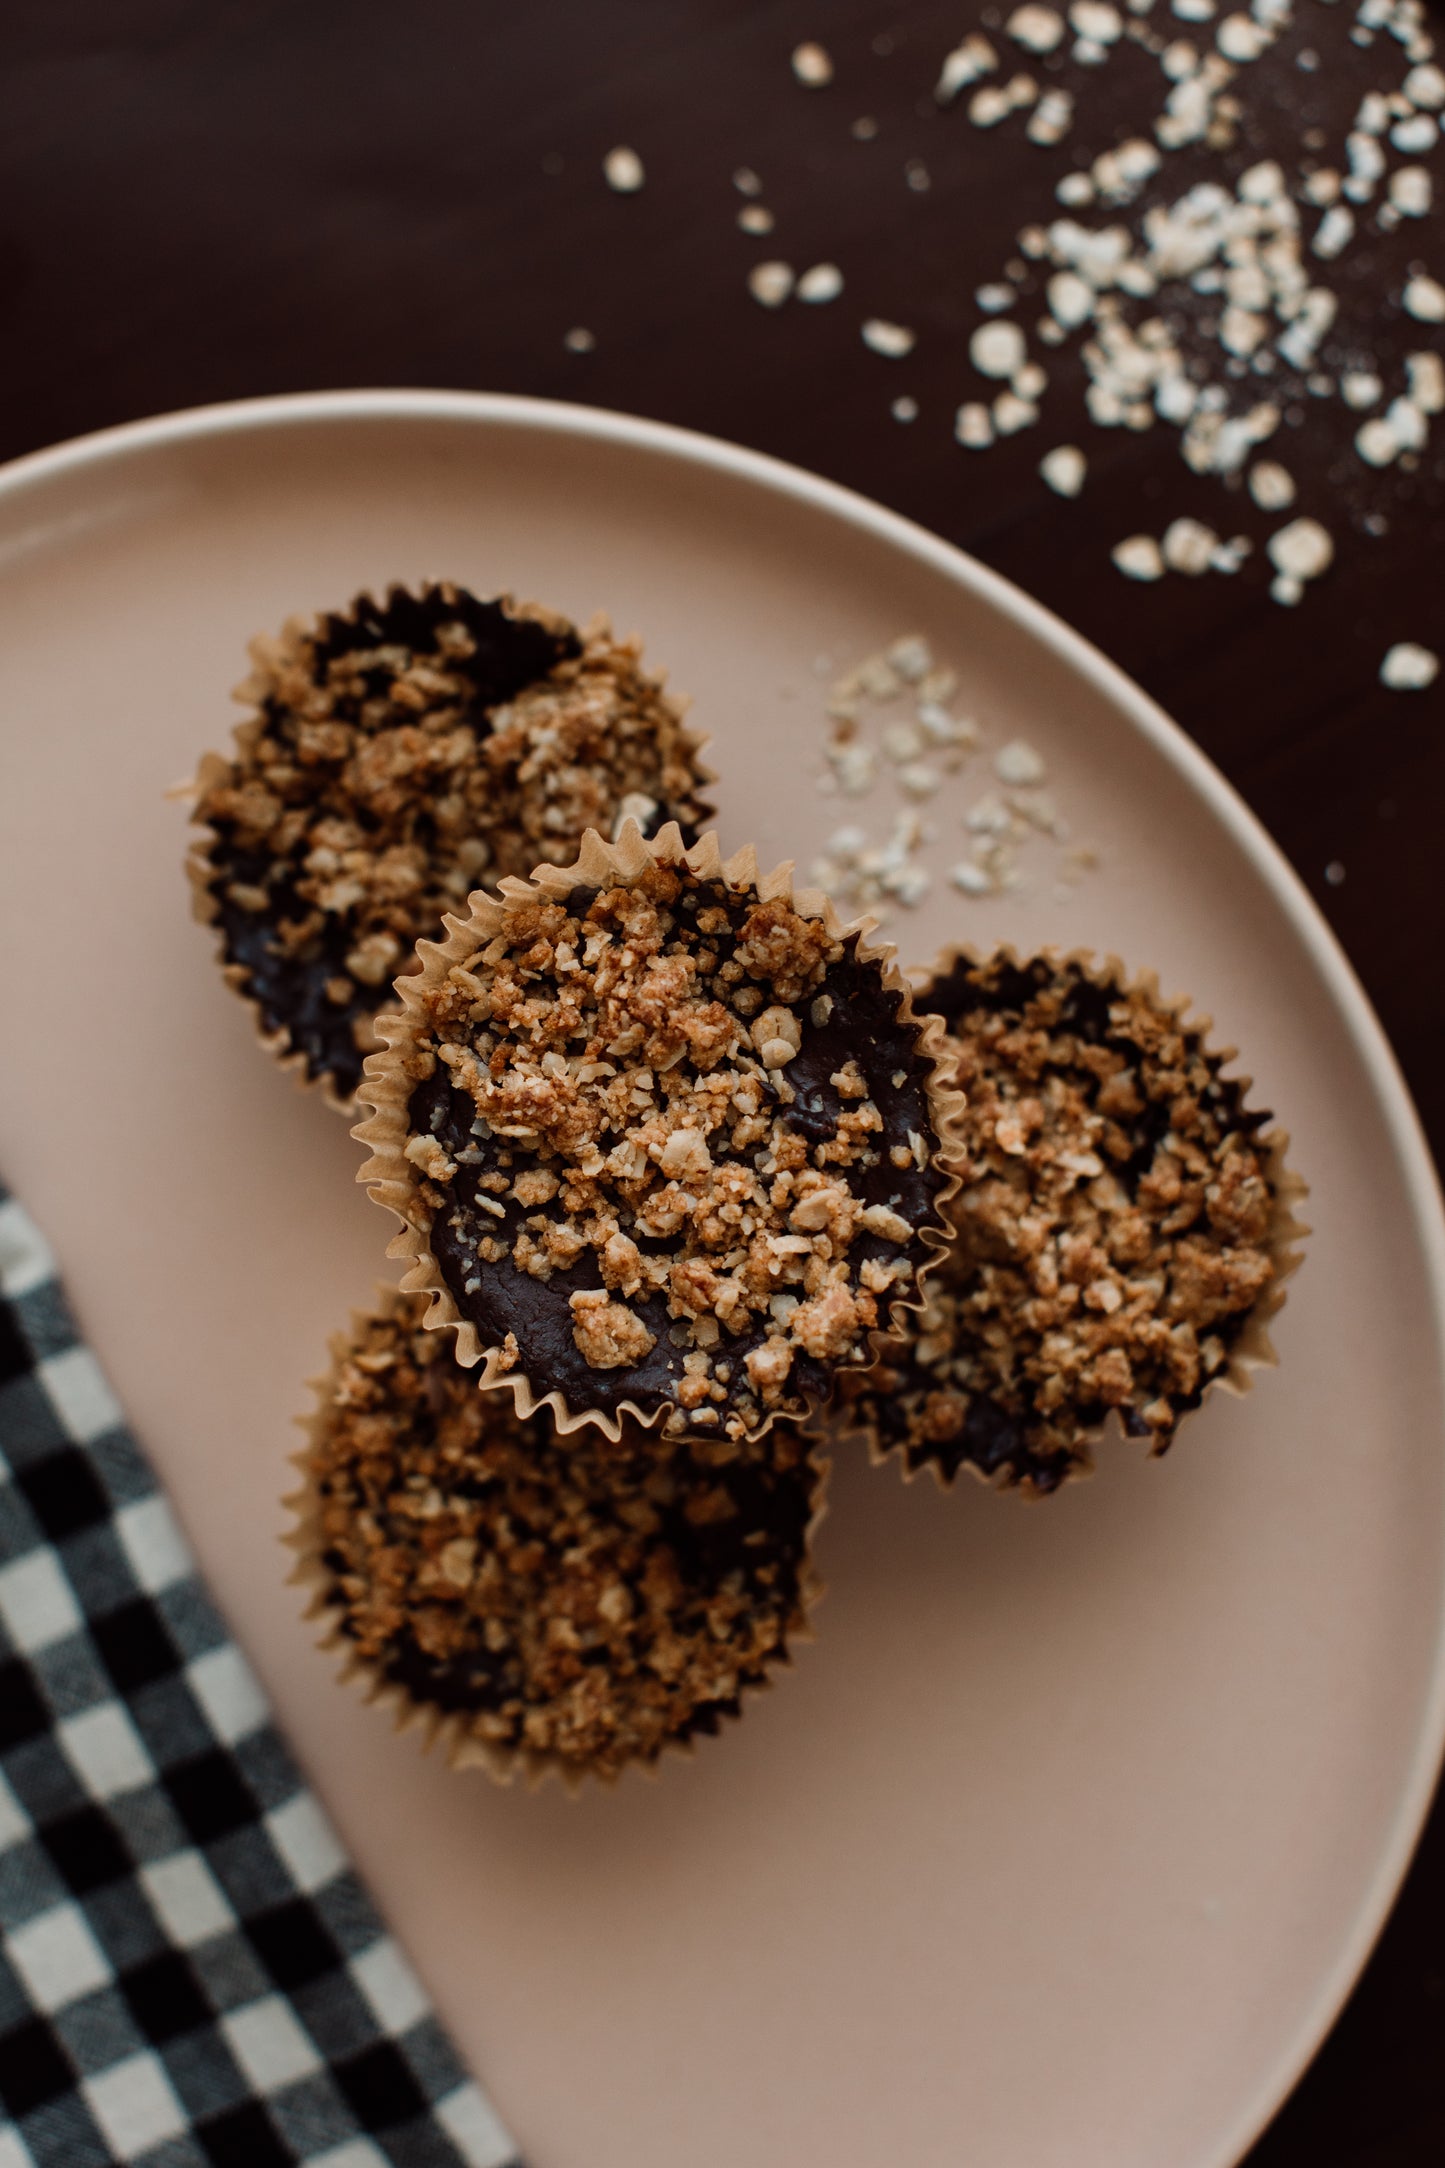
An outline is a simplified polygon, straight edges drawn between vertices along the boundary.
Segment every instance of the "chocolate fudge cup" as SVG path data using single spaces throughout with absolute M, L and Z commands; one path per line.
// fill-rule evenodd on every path
M 377 1021 L 387 1050 L 369 1058 L 360 1097 L 376 1111 L 353 1132 L 374 1153 L 357 1177 L 404 1223 L 389 1252 L 408 1261 L 405 1289 L 433 1294 L 428 1324 L 455 1332 L 458 1358 L 486 1386 L 508 1380 L 523 1417 L 547 1402 L 562 1433 L 595 1419 L 615 1438 L 626 1419 L 753 1439 L 777 1417 L 804 1417 L 827 1397 L 840 1368 L 870 1361 L 872 1335 L 919 1295 L 920 1275 L 947 1240 L 944 1209 L 958 1182 L 948 1148 L 958 1111 L 939 1079 L 942 1024 L 917 1017 L 891 953 L 837 922 L 821 894 L 792 892 L 789 867 L 761 878 L 751 848 L 724 862 L 712 834 L 689 850 L 675 824 L 650 841 L 629 821 L 614 845 L 589 832 L 576 863 L 474 895 L 442 941 L 420 943 L 421 970 L 396 985 L 402 1009 Z
M 665 1750 L 689 1751 L 788 1665 L 822 1590 L 811 1559 L 826 1473 L 796 1429 L 780 1424 L 756 1447 L 623 1425 L 616 1441 L 594 1426 L 560 1439 L 547 1408 L 522 1418 L 506 1392 L 481 1393 L 455 1359 L 451 1337 L 424 1331 L 425 1296 L 390 1293 L 333 1342 L 331 1372 L 317 1383 L 290 1537 L 325 1647 L 343 1653 L 343 1674 L 458 1767 L 480 1765 L 501 1781 L 558 1774 L 575 1791 L 589 1774 L 610 1783 L 631 1763 L 651 1770 Z
M 253 711 L 236 729 L 233 755 L 207 754 L 191 787 L 194 821 L 206 830 L 187 858 L 196 917 L 216 928 L 224 978 L 252 1004 L 264 1046 L 342 1111 L 352 1113 L 364 1055 L 377 1045 L 373 1019 L 424 936 L 481 881 L 571 859 L 589 825 L 610 831 L 625 811 L 652 828 L 673 817 L 693 836 L 710 816 L 701 738 L 684 727 L 685 707 L 642 662 L 640 642 L 614 639 L 604 616 L 581 629 L 535 604 L 479 599 L 445 581 L 356 603 L 252 642 L 253 671 L 235 695 Z
M 916 990 L 917 1004 L 942 1018 L 953 1044 L 953 1074 L 966 1099 L 961 1130 L 970 1165 L 950 1211 L 956 1236 L 918 1311 L 883 1346 L 873 1371 L 842 1380 L 833 1433 L 861 1433 L 876 1461 L 898 1455 L 908 1476 L 927 1466 L 946 1485 L 965 1467 L 983 1482 L 1041 1497 L 1089 1470 L 1112 1413 L 1157 1456 L 1214 1387 L 1243 1392 L 1255 1367 L 1276 1360 L 1266 1329 L 1300 1260 L 1302 1182 L 1284 1165 L 1288 1138 L 1246 1102 L 1251 1080 L 1225 1074 L 1234 1052 L 1209 1047 L 1209 1018 L 1187 1019 L 1189 1000 L 1162 1000 L 1153 974 L 1131 978 L 1115 957 L 947 950 Z

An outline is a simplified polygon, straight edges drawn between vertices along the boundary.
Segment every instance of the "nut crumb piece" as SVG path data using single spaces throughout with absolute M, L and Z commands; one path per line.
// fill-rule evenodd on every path
M 609 1300 L 604 1290 L 574 1292 L 568 1300 L 574 1317 L 573 1339 L 590 1367 L 605 1369 L 636 1365 L 655 1345 L 656 1336 L 623 1304 Z

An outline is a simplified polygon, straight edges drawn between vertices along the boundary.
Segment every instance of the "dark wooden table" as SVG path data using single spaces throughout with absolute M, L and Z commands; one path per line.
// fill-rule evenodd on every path
M 1445 884 L 1440 873 L 1445 771 L 1445 682 L 1408 696 L 1379 685 L 1379 658 L 1399 638 L 1445 648 L 1445 428 L 1412 474 L 1370 475 L 1348 451 L 1357 416 L 1308 396 L 1274 447 L 1299 481 L 1299 506 L 1334 532 L 1336 566 L 1294 611 L 1269 601 L 1265 568 L 1136 587 L 1112 568 L 1109 545 L 1184 513 L 1262 538 L 1272 524 L 1220 480 L 1187 473 L 1172 429 L 1096 431 L 1081 418 L 1082 365 L 1072 347 L 1054 360 L 1045 422 L 978 455 L 952 442 L 954 406 L 984 391 L 966 362 L 975 287 L 1008 261 L 1019 226 L 1052 215 L 1057 164 L 1010 126 L 983 133 L 929 96 L 941 55 L 980 20 L 978 0 L 891 8 L 876 0 L 540 0 L 527 9 L 449 0 L 4 0 L 0 39 L 0 457 L 151 412 L 254 394 L 359 384 L 481 387 L 564 397 L 676 421 L 776 453 L 863 490 L 980 555 L 1085 632 L 1157 697 L 1229 775 L 1286 850 L 1338 932 L 1391 1034 L 1437 1148 L 1445 1139 Z M 1445 1812 L 1438 1806 L 1396 1912 L 1332 2039 L 1256 2151 L 1250 2168 L 1439 2168 L 1445 2152 Z M 1348 43 L 1349 9 L 1296 0 L 1297 21 L 1254 86 L 1244 149 L 1289 158 L 1312 123 L 1341 124 L 1397 57 Z M 1382 299 L 1416 255 L 1445 275 L 1445 211 L 1330 266 L 1342 309 L 1386 367 L 1445 336 Z M 848 290 L 830 307 L 763 310 L 745 292 L 748 266 L 768 256 L 842 265 Z M 1091 78 L 1072 146 L 1095 154 L 1154 111 L 1125 61 Z M 1086 449 L 1090 483 L 1077 503 L 1052 496 L 1036 475 L 1040 453 L 1061 440 Z M 737 231 L 736 167 L 756 168 L 778 228 L 764 240 Z M 857 328 L 871 314 L 911 326 L 918 345 L 904 361 L 866 351 Z M 825 41 L 837 70 L 827 90 L 800 89 L 787 57 L 806 38 Z M 618 143 L 638 147 L 648 179 L 632 197 L 605 187 L 599 162 Z M 1294 51 L 1329 42 L 1325 66 L 1304 73 Z M 892 418 L 900 394 L 918 401 L 916 421 Z M 590 352 L 563 345 L 575 326 L 594 334 Z M 1427 160 L 1445 199 L 1440 144 Z

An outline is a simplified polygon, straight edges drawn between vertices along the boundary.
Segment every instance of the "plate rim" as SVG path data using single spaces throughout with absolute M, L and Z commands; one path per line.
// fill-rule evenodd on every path
M 1314 964 L 1361 1060 L 1409 1191 L 1411 1223 L 1423 1259 L 1435 1318 L 1437 1375 L 1445 1381 L 1445 1208 L 1437 1169 L 1392 1046 L 1343 948 L 1295 869 L 1231 783 L 1167 712 L 1090 641 L 1004 576 L 911 519 L 849 488 L 782 459 L 691 429 L 615 410 L 532 395 L 444 389 L 377 387 L 275 394 L 180 409 L 86 433 L 0 463 L 0 506 L 46 485 L 126 457 L 210 439 L 303 426 L 379 421 L 456 423 L 577 438 L 631 448 L 740 479 L 838 519 L 954 581 L 1088 681 L 1197 795 L 1249 860 Z M 1442 1602 L 1420 1725 L 1374 1866 L 1337 1953 L 1262 2077 L 1240 2103 L 1217 2149 L 1195 2157 L 1192 2168 L 1235 2168 L 1293 2091 L 1330 2032 L 1378 1941 L 1416 1851 L 1445 1757 L 1445 1606 Z

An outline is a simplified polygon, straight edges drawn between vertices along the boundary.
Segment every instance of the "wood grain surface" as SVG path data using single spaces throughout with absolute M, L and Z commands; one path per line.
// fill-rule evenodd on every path
M 1262 544 L 1273 526 L 1238 487 L 1187 470 L 1173 429 L 1098 431 L 1085 420 L 1077 340 L 1056 355 L 1041 422 L 977 454 L 953 441 L 955 406 L 990 392 L 968 365 L 974 289 L 1013 259 L 1021 226 L 1054 216 L 1057 174 L 1144 125 L 1158 104 L 1132 54 L 1090 75 L 1069 144 L 1045 153 L 1017 125 L 982 131 L 931 97 L 941 57 L 968 29 L 999 20 L 976 5 L 837 0 L 536 0 L 526 9 L 463 0 L 5 0 L 0 33 L 0 457 L 157 411 L 249 395 L 348 385 L 459 386 L 572 398 L 684 424 L 778 454 L 865 492 L 975 553 L 1060 613 L 1144 685 L 1219 764 L 1282 844 L 1340 936 L 1391 1034 L 1437 1150 L 1445 1137 L 1444 676 L 1428 692 L 1390 693 L 1377 679 L 1381 657 L 1399 639 L 1445 648 L 1445 421 L 1412 472 L 1368 470 L 1350 449 L 1358 416 L 1302 391 L 1273 446 L 1298 481 L 1297 506 L 1333 532 L 1336 563 L 1293 610 L 1270 601 Z M 1331 2040 L 1250 2159 L 1250 2168 L 1436 2168 L 1445 2155 L 1445 1815 L 1438 1806 L 1395 1915 Z M 1233 172 L 1250 157 L 1294 159 L 1310 127 L 1342 133 L 1362 94 L 1399 68 L 1396 49 L 1348 42 L 1349 8 L 1295 0 L 1295 21 L 1255 77 Z M 1406 351 L 1445 344 L 1445 329 L 1405 319 L 1397 297 L 1411 261 L 1445 277 L 1445 210 L 1436 209 L 1329 266 L 1358 365 L 1398 378 Z M 1257 544 L 1240 574 L 1131 584 L 1110 563 L 1112 544 L 1183 513 Z M 765 258 L 840 264 L 846 288 L 829 306 L 763 309 L 747 293 L 748 268 Z M 1038 478 L 1040 455 L 1062 441 L 1086 451 L 1089 481 L 1077 501 L 1054 496 Z M 764 238 L 738 231 L 735 168 L 755 169 L 777 226 Z M 836 67 L 826 90 L 800 88 L 788 56 L 802 38 L 822 39 Z M 897 361 L 867 350 L 859 326 L 874 315 L 911 327 L 917 345 Z M 647 183 L 631 196 L 606 187 L 600 161 L 618 143 L 638 149 Z M 1445 199 L 1440 142 L 1424 159 Z M 589 352 L 563 344 L 577 326 L 594 335 Z M 1211 171 L 1199 151 L 1184 184 Z

